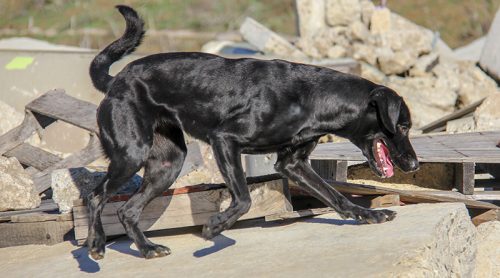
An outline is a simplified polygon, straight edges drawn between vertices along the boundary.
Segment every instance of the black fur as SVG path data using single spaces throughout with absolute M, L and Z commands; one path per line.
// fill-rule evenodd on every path
M 136 226 L 142 210 L 148 203 L 171 185 L 179 173 L 186 155 L 183 131 L 211 145 L 219 168 L 233 197 L 231 205 L 227 210 L 212 217 L 203 228 L 204 238 L 212 238 L 235 223 L 239 217 L 248 211 L 251 201 L 240 159 L 241 153 L 259 153 L 278 152 L 278 159 L 275 168 L 342 215 L 368 223 L 381 223 L 394 218 L 395 213 L 388 210 L 369 210 L 353 204 L 320 178 L 311 168 L 307 160 L 319 137 L 331 133 L 348 138 L 362 150 L 374 171 L 381 175 L 374 158 L 373 146 L 375 140 L 383 140 L 389 149 L 393 162 L 405 172 L 418 169 L 418 162 L 408 139 L 408 130 L 411 126 L 410 114 L 403 100 L 392 90 L 361 78 L 329 69 L 279 60 L 265 61 L 253 59 L 228 59 L 205 53 L 172 53 L 151 55 L 130 63 L 113 78 L 108 74 L 109 66 L 138 46 L 144 33 L 143 22 L 134 10 L 125 6 L 118 6 L 127 23 L 125 34 L 102 51 L 91 64 L 90 73 L 95 87 L 106 94 L 97 113 L 101 142 L 110 162 L 107 178 L 88 198 L 89 216 L 88 252 L 96 259 L 103 258 L 105 237 L 100 219 L 100 215 L 107 198 L 140 169 L 145 168 L 142 190 L 135 194 L 117 213 L 127 232 L 145 257 L 150 258 L 169 254 L 169 248 L 151 243 Z

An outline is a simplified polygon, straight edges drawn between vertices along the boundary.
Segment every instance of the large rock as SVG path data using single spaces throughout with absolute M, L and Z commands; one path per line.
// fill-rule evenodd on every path
M 438 64 L 439 60 L 439 55 L 436 53 L 431 53 L 420 57 L 419 58 L 415 65 L 411 68 L 410 72 L 409 72 L 411 76 L 427 76 L 436 65 Z
M 484 47 L 482 51 L 479 63 L 487 71 L 498 80 L 500 81 L 500 26 L 500 8 L 497 12 L 489 30 Z
M 325 14 L 325 0 L 296 0 L 296 7 L 298 19 L 299 29 L 299 33 L 301 37 L 310 37 L 314 36 L 317 31 L 326 27 Z
M 247 17 L 243 23 L 240 28 L 240 32 L 244 39 L 256 47 L 261 51 L 268 54 L 274 54 L 280 56 L 291 58 L 303 59 L 308 57 L 288 41 L 282 37 L 270 30 L 266 27 L 251 18 Z
M 407 71 L 417 62 L 418 56 L 417 52 L 404 50 L 402 51 L 394 51 L 389 48 L 379 48 L 376 53 L 378 57 L 378 61 L 381 71 L 388 75 L 395 74 L 399 74 L 403 73 Z
M 436 120 L 454 111 L 457 98 L 457 93 L 451 88 L 445 86 L 446 82 L 441 81 L 432 76 L 422 77 L 414 77 L 404 78 L 396 76 L 389 76 L 387 80 L 387 86 L 393 89 L 404 98 L 409 108 L 412 115 L 412 120 L 414 128 L 417 128 Z
M 453 57 L 458 60 L 460 60 L 471 61 L 475 63 L 479 61 L 486 41 L 486 37 L 484 36 L 482 37 L 477 39 L 467 45 L 457 48 L 453 51 Z
M 483 98 L 498 92 L 498 88 L 496 82 L 492 79 L 486 74 L 478 67 L 471 65 L 465 64 L 465 66 L 461 67 L 460 78 L 461 82 L 461 86 L 458 92 L 461 104 L 464 106 L 471 104 Z
M 500 127 L 500 92 L 490 96 L 478 107 L 474 113 L 474 118 L 476 125 L 476 129 L 481 131 L 490 130 L 498 130 Z
M 379 9 L 375 9 L 371 12 L 370 19 L 370 30 L 372 34 L 382 34 L 387 32 L 391 30 L 392 28 L 391 22 L 392 20 L 391 15 L 391 11 L 387 8 L 377 8 Z
M 475 273 L 475 277 L 479 278 L 500 277 L 500 221 L 492 221 L 481 224 L 477 227 L 478 239 Z
M 64 213 L 71 212 L 75 200 L 86 198 L 86 197 L 103 179 L 106 175 L 105 168 L 96 169 L 84 168 L 78 168 L 60 169 L 52 172 L 52 180 L 51 187 L 53 191 L 53 199 L 58 205 L 60 212 Z M 129 194 L 135 192 L 140 187 L 142 180 L 141 176 L 136 175 L 120 188 L 117 194 Z
M 33 182 L 22 166 L 17 160 L 16 158 L 7 158 L 0 155 L 0 211 L 30 209 L 37 208 L 40 204 L 41 200 L 33 185 Z
M 371 81 L 378 84 L 384 84 L 388 81 L 386 75 L 377 68 L 374 66 L 367 63 L 361 62 L 361 75 L 362 77 Z
M 328 24 L 332 26 L 341 25 L 348 25 L 353 22 L 361 20 L 361 15 L 362 9 L 361 4 L 359 0 L 326 0 L 326 20 Z

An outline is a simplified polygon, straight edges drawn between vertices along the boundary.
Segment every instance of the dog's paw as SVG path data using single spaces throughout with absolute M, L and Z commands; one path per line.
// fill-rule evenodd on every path
M 161 257 L 163 257 L 171 254 L 171 250 L 167 247 L 162 245 L 154 244 L 152 245 L 148 245 L 144 247 L 140 250 L 145 259 L 149 259 Z
M 383 223 L 388 221 L 392 221 L 396 216 L 397 213 L 394 211 L 384 209 L 382 210 L 367 210 L 359 216 L 359 221 L 364 224 L 372 224 Z
M 202 235 L 203 238 L 207 240 L 209 240 L 216 236 L 221 232 L 219 230 L 217 233 L 217 229 L 214 227 L 210 226 L 207 224 L 203 226 Z
M 105 250 L 105 238 L 104 240 L 100 237 L 95 237 L 97 238 L 87 240 L 87 244 L 89 255 L 95 260 L 99 260 L 104 258 Z
M 99 260 L 104 258 L 105 249 L 95 248 L 91 248 L 93 249 L 89 249 L 89 255 L 95 260 Z

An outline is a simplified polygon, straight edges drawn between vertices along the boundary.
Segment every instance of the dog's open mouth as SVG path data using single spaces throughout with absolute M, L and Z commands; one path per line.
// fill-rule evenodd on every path
M 375 139 L 373 145 L 373 151 L 376 163 L 376 165 L 383 178 L 393 177 L 394 173 L 394 167 L 391 160 L 388 147 L 386 146 L 385 142 L 381 139 Z

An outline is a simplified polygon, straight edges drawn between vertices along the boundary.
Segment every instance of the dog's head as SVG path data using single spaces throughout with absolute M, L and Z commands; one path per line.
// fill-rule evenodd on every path
M 350 139 L 354 144 L 360 148 L 368 160 L 369 165 L 376 174 L 381 177 L 391 177 L 394 173 L 394 164 L 405 172 L 409 172 L 418 170 L 419 164 L 414 150 L 409 140 L 409 130 L 412 124 L 409 110 L 403 99 L 392 90 L 386 87 L 381 86 L 372 91 L 369 98 L 368 107 L 366 111 L 357 123 L 355 131 Z

